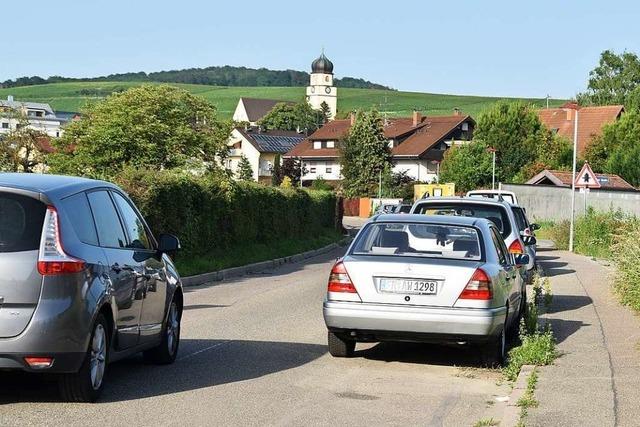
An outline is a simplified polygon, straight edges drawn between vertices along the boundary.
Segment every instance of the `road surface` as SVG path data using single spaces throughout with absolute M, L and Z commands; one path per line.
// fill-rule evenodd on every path
M 329 269 L 341 250 L 264 273 L 209 286 L 187 289 L 178 362 L 170 366 L 146 365 L 139 356 L 110 365 L 106 388 L 101 400 L 94 404 L 71 404 L 58 401 L 55 384 L 24 374 L 0 374 L 0 425 L 319 425 L 372 425 L 471 426 L 481 419 L 499 419 L 504 405 L 499 398 L 508 395 L 510 390 L 498 371 L 477 368 L 477 354 L 468 349 L 416 344 L 358 344 L 355 359 L 336 359 L 327 354 L 326 333 L 321 309 Z

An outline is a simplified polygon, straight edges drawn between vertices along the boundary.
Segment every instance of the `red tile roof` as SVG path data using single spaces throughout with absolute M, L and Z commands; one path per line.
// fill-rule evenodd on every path
M 591 141 L 593 137 L 601 134 L 603 125 L 616 121 L 624 110 L 623 105 L 612 105 L 610 106 L 586 107 L 577 107 L 579 112 L 578 123 L 578 153 L 582 154 Z M 564 104 L 566 105 L 560 108 L 542 109 L 538 111 L 539 118 L 550 130 L 556 129 L 558 134 L 567 138 L 572 141 L 574 136 L 575 113 L 576 105 Z
M 409 135 L 406 139 L 392 149 L 392 154 L 396 156 L 411 157 L 420 157 L 454 130 L 464 121 L 474 121 L 470 116 L 458 115 L 448 116 L 422 117 L 420 123 L 414 127 L 412 118 L 397 118 L 389 119 L 384 129 L 385 138 L 393 139 Z M 335 120 L 326 124 L 287 153 L 287 157 L 311 157 L 332 158 L 339 157 L 339 148 L 329 148 L 313 149 L 313 141 L 339 140 L 345 136 L 350 127 L 350 119 L 345 120 Z
M 544 170 L 525 183 L 534 185 L 549 182 L 556 186 L 569 187 L 572 185 L 573 176 L 571 171 Z M 619 176 L 614 174 L 602 174 L 596 173 L 596 176 L 601 183 L 601 189 L 632 190 L 636 190 L 633 186 Z

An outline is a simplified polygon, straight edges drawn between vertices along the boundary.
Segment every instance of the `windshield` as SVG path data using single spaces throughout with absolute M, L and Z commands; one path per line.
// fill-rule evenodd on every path
M 509 237 L 511 230 L 509 218 L 505 209 L 500 205 L 477 203 L 451 202 L 449 203 L 423 203 L 418 205 L 414 212 L 415 214 L 438 215 L 463 216 L 468 217 L 484 218 L 493 222 L 500 232 L 503 238 Z
M 354 247 L 352 254 L 357 255 L 381 255 L 404 256 L 474 260 L 481 260 L 480 243 L 477 230 L 472 227 L 423 223 L 396 223 L 390 222 L 371 224 L 364 229 Z

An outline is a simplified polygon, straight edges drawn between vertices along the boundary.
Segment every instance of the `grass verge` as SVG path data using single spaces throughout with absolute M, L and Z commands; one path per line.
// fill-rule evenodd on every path
M 340 241 L 345 237 L 333 229 L 326 229 L 314 237 L 291 239 L 276 239 L 268 244 L 245 243 L 241 244 L 202 255 L 179 254 L 176 260 L 176 265 L 181 275 L 186 276 L 216 271 L 227 268 L 236 267 L 272 259 L 280 258 L 315 249 Z

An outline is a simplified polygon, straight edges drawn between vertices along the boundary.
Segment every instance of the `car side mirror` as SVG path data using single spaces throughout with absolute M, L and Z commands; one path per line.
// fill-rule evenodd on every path
M 515 254 L 515 262 L 517 266 L 521 266 L 528 265 L 530 261 L 530 258 L 528 254 Z
M 536 244 L 537 243 L 537 239 L 533 236 L 523 236 L 522 238 L 525 245 L 526 246 L 531 246 Z
M 180 241 L 176 236 L 169 234 L 162 234 L 159 236 L 158 247 L 158 252 L 165 253 L 171 256 L 181 249 Z
M 539 230 L 541 228 L 539 224 L 533 223 L 531 223 L 529 228 L 533 231 Z

